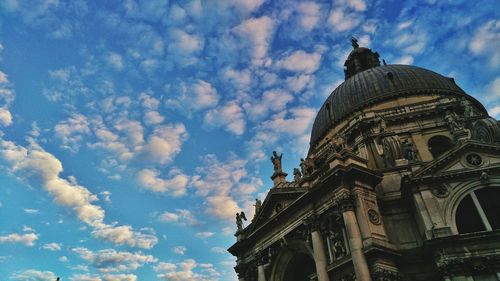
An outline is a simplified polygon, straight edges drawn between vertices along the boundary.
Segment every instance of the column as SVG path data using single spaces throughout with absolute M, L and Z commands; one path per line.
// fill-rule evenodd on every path
M 258 281 L 266 281 L 266 277 L 265 272 L 264 264 L 258 264 Z
M 357 219 L 354 212 L 353 201 L 350 195 L 346 195 L 337 199 L 337 204 L 342 214 L 349 244 L 350 251 L 356 277 L 356 280 L 361 281 L 372 281 L 366 259 L 364 255 L 362 247 L 363 247 L 361 234 Z
M 311 233 L 312 244 L 313 246 L 314 259 L 317 273 L 318 281 L 329 281 L 329 277 L 327 271 L 327 264 L 328 264 L 326 256 L 325 251 L 322 235 L 318 229 L 313 229 Z
M 237 261 L 237 265 L 234 268 L 238 276 L 238 281 L 245 281 L 245 278 L 247 267 L 246 265 Z

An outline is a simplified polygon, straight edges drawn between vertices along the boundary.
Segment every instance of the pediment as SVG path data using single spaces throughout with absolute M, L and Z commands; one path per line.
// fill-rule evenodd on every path
M 486 170 L 492 168 L 496 168 L 500 167 L 500 144 L 485 143 L 474 141 L 467 141 L 453 148 L 436 159 L 428 163 L 410 175 L 410 180 L 417 181 L 430 178 L 451 177 L 457 175 L 461 175 L 480 170 Z
M 252 221 L 251 228 L 256 229 L 277 214 L 285 210 L 289 205 L 295 201 L 306 192 L 306 188 L 294 187 L 291 186 L 283 188 L 272 188 L 267 195 L 260 209 Z

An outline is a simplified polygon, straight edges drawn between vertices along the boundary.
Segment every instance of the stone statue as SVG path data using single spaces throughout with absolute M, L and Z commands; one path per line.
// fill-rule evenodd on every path
M 460 103 L 464 110 L 464 117 L 468 118 L 473 116 L 473 108 L 468 101 L 464 98 L 465 99 L 462 99 Z
M 359 48 L 358 39 L 354 37 L 352 37 L 351 40 L 352 46 L 354 49 L 358 49 Z
M 403 154 L 406 159 L 410 161 L 415 160 L 417 160 L 416 153 L 415 149 L 412 143 L 411 143 L 406 139 L 402 142 L 402 146 Z
M 342 235 L 336 232 L 332 232 L 331 239 L 333 242 L 333 249 L 335 257 L 336 261 L 337 260 L 345 256 L 346 255 L 346 251 L 344 247 L 342 239 Z
M 274 168 L 274 172 L 277 173 L 283 172 L 282 171 L 282 165 L 281 161 L 282 157 L 283 154 L 278 155 L 276 151 L 273 151 L 273 155 L 270 159 L 273 164 Z
M 301 172 L 298 168 L 294 168 L 293 173 L 294 177 L 294 181 L 297 182 L 299 182 L 300 181 L 302 177 L 302 173 Z
M 257 216 L 257 215 L 260 210 L 262 205 L 262 201 L 257 198 L 256 199 L 254 207 L 255 205 L 255 216 Z
M 247 219 L 244 212 L 242 210 L 240 213 L 236 213 L 236 218 L 237 232 L 241 232 L 243 229 L 243 220 L 247 221 Z
M 462 129 L 461 125 L 458 122 L 459 117 L 458 117 L 456 113 L 449 111 L 447 111 L 445 116 L 445 120 L 446 120 L 449 126 L 451 131 L 454 132 Z
M 314 164 L 312 160 L 313 159 L 307 158 L 305 159 L 301 158 L 301 165 L 300 163 L 301 171 L 303 176 L 306 177 L 311 175 L 314 169 Z

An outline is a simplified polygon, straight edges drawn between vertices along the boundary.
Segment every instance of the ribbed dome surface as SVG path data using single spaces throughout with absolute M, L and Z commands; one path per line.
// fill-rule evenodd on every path
M 371 104 L 395 97 L 400 97 L 421 94 L 432 94 L 455 95 L 463 96 L 471 100 L 484 110 L 484 107 L 476 100 L 472 97 L 468 95 L 451 79 L 429 70 L 413 66 L 405 65 L 387 65 L 371 68 L 356 74 L 345 81 L 332 92 L 320 109 L 313 124 L 310 142 L 311 146 L 317 143 L 330 128 L 351 114 Z

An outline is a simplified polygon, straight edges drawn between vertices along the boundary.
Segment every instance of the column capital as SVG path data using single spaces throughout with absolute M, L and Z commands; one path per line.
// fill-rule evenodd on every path
M 349 193 L 344 193 L 340 195 L 335 197 L 335 199 L 333 199 L 333 205 L 342 213 L 346 212 L 347 211 L 353 211 L 354 209 L 354 200 L 353 196 Z
M 240 279 L 243 278 L 247 277 L 246 274 L 246 273 L 248 266 L 247 264 L 242 263 L 238 262 L 234 268 L 234 269 Z
M 304 224 L 307 229 L 311 232 L 320 230 L 321 226 L 320 220 L 317 214 L 314 213 L 308 217 L 304 220 Z

